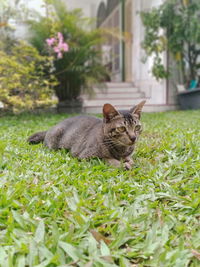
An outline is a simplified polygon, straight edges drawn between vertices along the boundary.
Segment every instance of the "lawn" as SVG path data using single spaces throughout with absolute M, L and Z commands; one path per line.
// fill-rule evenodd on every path
M 34 132 L 48 128 L 64 118 L 64 115 L 54 115 L 50 114 L 36 115 L 5 116 L 0 118 L 0 266 L 5 267 L 19 266 L 17 267 L 29 266 L 46 267 L 63 266 L 107 267 L 111 266 L 132 267 L 150 266 L 159 267 L 195 267 L 200 266 L 200 111 L 176 112 L 144 114 L 142 118 L 144 125 L 144 130 L 133 156 L 135 164 L 131 171 L 113 168 L 98 159 L 78 161 L 65 151 L 51 151 L 42 145 L 29 145 L 26 141 L 27 137 Z

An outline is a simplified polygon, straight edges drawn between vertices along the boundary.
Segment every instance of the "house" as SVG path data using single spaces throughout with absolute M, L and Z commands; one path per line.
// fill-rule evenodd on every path
M 95 97 L 92 100 L 84 96 L 84 107 L 86 112 L 100 112 L 103 103 L 108 102 L 112 103 L 118 108 L 128 108 L 142 99 L 146 99 L 147 103 L 145 107 L 145 111 L 160 111 L 173 110 L 177 108 L 176 99 L 176 87 L 168 80 L 164 80 L 159 82 L 151 75 L 152 58 L 148 59 L 146 63 L 141 63 L 144 56 L 144 52 L 141 45 L 144 35 L 144 31 L 139 12 L 150 9 L 161 4 L 164 0 L 81 0 L 63 0 L 66 4 L 68 8 L 82 8 L 86 16 L 96 17 L 96 27 L 102 28 L 111 29 L 119 33 L 125 32 L 125 40 L 113 37 L 108 38 L 102 46 L 104 52 L 103 61 L 105 65 L 109 68 L 111 74 L 109 83 L 107 83 L 107 90 L 103 93 L 97 89 Z M 163 54 L 163 61 L 167 66 L 169 62 L 167 54 Z
M 176 95 L 176 88 L 171 80 L 158 81 L 151 75 L 152 58 L 148 59 L 145 64 L 141 61 L 145 55 L 141 45 L 144 35 L 144 29 L 139 12 L 150 9 L 161 4 L 164 0 L 77 0 L 59 0 L 65 2 L 68 9 L 81 8 L 87 17 L 96 18 L 93 27 L 103 28 L 114 32 L 118 35 L 125 31 L 125 38 L 117 38 L 114 36 L 107 38 L 101 48 L 104 52 L 102 58 L 103 62 L 110 72 L 110 77 L 109 81 L 105 86 L 105 90 L 103 91 L 96 88 L 96 95 L 91 99 L 87 96 L 82 96 L 84 101 L 83 104 L 85 112 L 92 113 L 101 112 L 103 104 L 108 102 L 120 109 L 129 108 L 140 101 L 146 99 L 145 111 L 160 111 L 173 110 L 177 108 Z M 42 6 L 43 0 L 29 0 L 29 7 L 37 6 L 37 9 L 44 13 Z M 163 56 L 163 61 L 166 66 L 172 65 L 166 52 Z

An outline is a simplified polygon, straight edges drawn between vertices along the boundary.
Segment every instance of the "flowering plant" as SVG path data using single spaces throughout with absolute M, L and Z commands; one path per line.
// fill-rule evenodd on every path
M 63 57 L 63 53 L 69 51 L 69 47 L 67 43 L 63 41 L 65 40 L 64 39 L 62 33 L 58 32 L 56 37 L 51 37 L 53 38 L 46 39 L 46 42 L 49 47 L 53 49 L 54 53 L 58 54 L 57 55 L 57 58 L 60 59 Z
M 47 8 L 52 11 L 51 19 L 47 16 L 39 19 L 30 21 L 31 28 L 32 32 L 30 42 L 34 46 L 39 50 L 41 54 L 46 54 L 48 48 L 49 52 L 53 55 L 51 73 L 55 75 L 59 83 L 54 88 L 57 97 L 59 101 L 58 108 L 68 104 L 75 107 L 77 105 L 81 104 L 80 96 L 82 92 L 86 92 L 89 94 L 93 92 L 93 86 L 105 80 L 108 74 L 101 60 L 101 50 L 96 48 L 101 44 L 102 38 L 102 30 L 94 29 L 90 29 L 90 25 L 89 20 L 84 17 L 82 11 L 77 9 L 68 11 L 64 2 L 59 0 L 55 0 L 51 1 L 45 1 Z M 69 36 L 69 41 L 65 40 L 65 36 Z M 69 50 L 68 42 L 70 42 L 70 48 Z M 54 31 L 52 36 L 52 30 Z

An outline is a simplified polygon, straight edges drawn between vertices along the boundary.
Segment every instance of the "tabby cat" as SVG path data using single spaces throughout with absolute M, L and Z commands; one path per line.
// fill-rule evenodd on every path
M 90 116 L 78 116 L 69 118 L 59 123 L 47 131 L 36 133 L 28 138 L 28 143 L 35 144 L 42 142 L 51 149 L 66 149 L 71 151 L 71 155 L 80 159 L 86 158 L 97 157 L 105 160 L 110 164 L 119 168 L 122 164 L 127 169 L 131 169 L 133 162 L 131 155 L 135 147 L 135 143 L 142 131 L 140 119 L 142 109 L 146 101 L 143 101 L 128 111 L 118 111 L 110 104 L 105 104 L 103 107 L 103 115 L 104 119 L 102 119 Z

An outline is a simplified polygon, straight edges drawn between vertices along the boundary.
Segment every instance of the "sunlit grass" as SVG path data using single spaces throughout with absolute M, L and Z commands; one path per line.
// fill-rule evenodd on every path
M 144 130 L 133 157 L 135 164 L 131 172 L 112 168 L 100 160 L 79 161 L 64 151 L 51 151 L 41 144 L 32 146 L 25 141 L 29 135 L 37 131 L 45 130 L 67 116 L 61 115 L 34 115 L 8 116 L 0 118 L 0 267 L 13 266 L 49 266 L 116 266 L 127 267 L 132 266 L 179 267 L 186 266 L 197 267 L 200 263 L 200 150 L 200 111 L 190 111 L 186 112 L 176 112 L 147 114 L 143 115 Z

